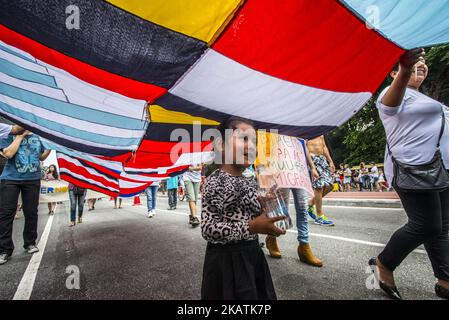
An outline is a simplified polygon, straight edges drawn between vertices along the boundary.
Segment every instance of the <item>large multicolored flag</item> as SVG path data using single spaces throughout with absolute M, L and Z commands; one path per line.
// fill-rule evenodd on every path
M 383 81 L 400 56 L 408 49 L 449 42 L 449 0 L 313 0 L 189 0 L 110 0 L 106 1 L 96 0 L 0 0 L 0 114 L 19 124 L 64 147 L 121 162 L 125 171 L 145 173 L 187 164 L 189 158 L 201 156 L 210 151 L 210 145 L 203 136 L 183 143 L 189 147 L 176 152 L 176 141 L 170 140 L 170 130 L 187 127 L 196 119 L 204 126 L 203 132 L 231 114 L 252 119 L 260 129 L 278 129 L 280 133 L 306 138 L 321 135 L 341 125 L 362 108 Z

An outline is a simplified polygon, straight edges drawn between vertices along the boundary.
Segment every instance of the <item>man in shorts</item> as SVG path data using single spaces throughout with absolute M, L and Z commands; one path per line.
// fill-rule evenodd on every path
M 185 186 L 186 201 L 188 202 L 190 211 L 189 222 L 192 226 L 199 226 L 200 222 L 197 216 L 197 208 L 196 208 L 198 197 L 201 180 L 202 175 L 201 174 L 202 168 L 202 164 L 195 164 L 190 166 L 188 170 L 183 174 L 183 178 Z
M 306 145 L 319 176 L 319 177 L 312 182 L 312 186 L 314 190 L 314 196 L 309 203 L 309 207 L 308 211 L 310 216 L 314 221 L 317 224 L 325 226 L 332 226 L 335 224 L 325 216 L 322 209 L 322 200 L 333 188 L 333 174 L 335 171 L 335 166 L 331 157 L 323 135 L 316 138 L 309 140 Z M 316 212 L 314 209 L 314 204 L 316 207 Z

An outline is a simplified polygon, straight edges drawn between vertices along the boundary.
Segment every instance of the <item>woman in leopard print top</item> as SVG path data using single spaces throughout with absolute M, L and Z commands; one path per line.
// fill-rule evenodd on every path
M 256 135 L 253 123 L 241 118 L 232 117 L 220 125 L 219 129 L 222 137 L 227 137 L 226 141 L 220 138 L 214 141 L 214 147 L 220 164 L 224 159 L 229 162 L 227 155 L 232 155 L 231 163 L 221 163 L 220 168 L 209 176 L 203 188 L 202 199 L 202 215 L 201 228 L 204 239 L 208 241 L 203 269 L 203 276 L 201 293 L 202 299 L 225 300 L 252 299 L 275 300 L 276 296 L 267 262 L 258 240 L 258 233 L 269 234 L 277 236 L 286 232 L 277 228 L 274 223 L 282 218 L 269 218 L 261 212 L 261 207 L 257 197 L 257 185 L 254 179 L 246 178 L 242 175 L 243 169 L 251 165 L 255 159 L 256 145 Z M 225 130 L 232 130 L 232 135 L 225 135 Z M 239 154 L 243 159 L 237 159 Z

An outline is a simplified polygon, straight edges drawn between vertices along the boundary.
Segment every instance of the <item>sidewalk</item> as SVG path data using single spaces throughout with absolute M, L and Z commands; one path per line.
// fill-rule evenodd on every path
M 327 195 L 324 200 L 324 205 L 335 206 L 346 206 L 367 207 L 390 208 L 402 208 L 402 205 L 398 196 L 393 190 L 392 192 L 333 192 Z
M 327 206 L 341 206 L 360 207 L 383 208 L 402 208 L 402 205 L 396 192 L 392 191 L 393 192 L 332 192 L 324 198 L 323 204 Z M 157 196 L 167 198 L 167 194 L 163 195 L 159 192 Z M 290 202 L 293 203 L 293 198 L 291 195 Z M 202 195 L 199 195 L 200 200 Z

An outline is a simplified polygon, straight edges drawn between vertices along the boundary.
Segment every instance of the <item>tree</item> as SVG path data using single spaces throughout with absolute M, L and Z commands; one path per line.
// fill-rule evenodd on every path
M 430 96 L 436 100 L 441 102 L 449 106 L 449 44 L 443 46 L 435 47 L 428 51 L 426 55 L 426 62 L 429 67 L 429 76 L 423 84 L 422 88 L 424 93 Z

